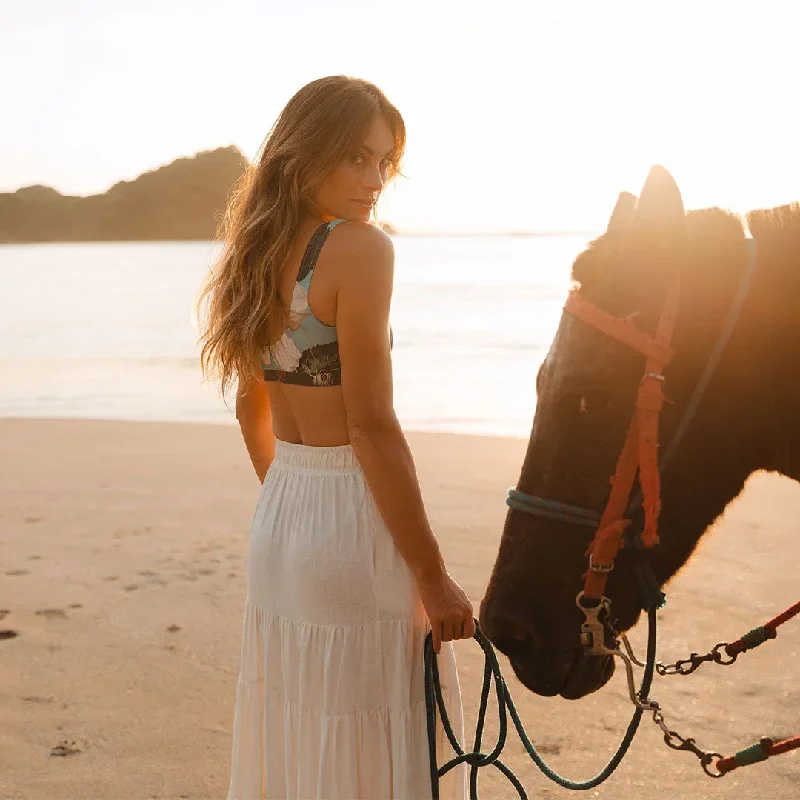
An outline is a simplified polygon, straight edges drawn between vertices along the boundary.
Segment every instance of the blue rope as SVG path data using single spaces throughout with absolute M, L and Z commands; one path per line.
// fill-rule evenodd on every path
M 506 503 L 509 507 L 538 516 L 595 528 L 600 524 L 600 515 L 592 510 L 526 494 L 512 488 L 507 491 Z
M 756 273 L 757 259 L 756 241 L 752 238 L 747 240 L 748 250 L 748 262 L 734 299 L 708 359 L 703 373 L 697 384 L 678 427 L 673 436 L 672 440 L 662 456 L 660 467 L 663 470 L 672 458 L 696 413 L 698 407 L 711 380 L 726 347 L 732 335 Z
M 508 728 L 507 711 L 528 754 L 540 770 L 551 780 L 565 788 L 573 790 L 587 790 L 599 785 L 613 773 L 631 745 L 643 713 L 643 708 L 636 708 L 620 745 L 614 755 L 599 774 L 587 781 L 573 781 L 558 774 L 542 759 L 527 735 L 514 705 L 503 677 L 494 650 L 477 623 L 474 637 L 485 653 L 484 676 L 473 750 L 467 753 L 462 749 L 453 731 L 445 706 L 440 683 L 437 658 L 433 649 L 431 632 L 426 637 L 424 655 L 425 695 L 430 767 L 433 800 L 439 800 L 439 778 L 461 763 L 470 764 L 470 800 L 478 800 L 477 787 L 478 769 L 492 765 L 505 775 L 523 800 L 527 800 L 527 794 L 517 776 L 499 758 L 506 741 Z M 498 706 L 499 730 L 497 743 L 489 754 L 480 751 L 492 677 L 494 681 Z M 656 654 L 656 608 L 648 609 L 648 635 L 646 664 L 639 692 L 640 699 L 646 698 L 649 692 L 654 671 Z M 436 721 L 437 705 L 444 730 L 457 756 L 439 768 L 436 759 Z

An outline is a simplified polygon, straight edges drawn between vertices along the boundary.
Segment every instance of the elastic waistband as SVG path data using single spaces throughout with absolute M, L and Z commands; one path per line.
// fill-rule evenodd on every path
M 351 445 L 327 446 L 312 446 L 284 441 L 276 438 L 275 443 L 275 463 L 285 467 L 318 470 L 342 471 L 359 470 L 360 466 Z

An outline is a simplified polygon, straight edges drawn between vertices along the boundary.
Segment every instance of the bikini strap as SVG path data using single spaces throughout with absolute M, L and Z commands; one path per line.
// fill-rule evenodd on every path
M 315 266 L 323 245 L 331 231 L 340 223 L 347 220 L 342 219 L 336 219 L 329 222 L 322 223 L 314 233 L 310 239 L 303 257 L 296 281 L 299 282 L 306 278 Z

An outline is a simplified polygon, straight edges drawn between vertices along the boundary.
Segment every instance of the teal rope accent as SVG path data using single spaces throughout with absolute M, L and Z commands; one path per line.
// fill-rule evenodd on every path
M 512 509 L 555 520 L 596 528 L 600 522 L 600 515 L 592 510 L 547 499 L 528 495 L 513 488 L 507 490 L 506 504 Z
M 736 753 L 733 758 L 738 766 L 744 766 L 753 764 L 762 761 L 767 760 L 768 756 L 764 751 L 759 742 Z
M 426 636 L 424 654 L 426 712 L 432 792 L 432 800 L 439 800 L 439 778 L 459 764 L 466 763 L 470 765 L 470 800 L 478 800 L 477 787 L 478 768 L 492 765 L 504 774 L 515 788 L 521 800 L 527 800 L 527 795 L 517 776 L 498 758 L 506 742 L 508 726 L 506 711 L 510 714 L 518 734 L 528 754 L 537 766 L 549 779 L 565 788 L 573 790 L 585 790 L 593 788 L 606 780 L 615 770 L 629 749 L 639 725 L 644 709 L 637 707 L 616 752 L 598 775 L 585 781 L 573 781 L 558 774 L 543 760 L 528 737 L 511 698 L 500 670 L 495 652 L 476 621 L 476 632 L 474 637 L 485 652 L 484 677 L 473 752 L 464 752 L 453 731 L 445 706 L 440 683 L 437 658 L 433 649 L 431 632 Z M 499 728 L 498 740 L 490 754 L 482 753 L 480 749 L 492 676 L 494 680 L 498 706 Z M 646 698 L 649 692 L 655 667 L 656 653 L 656 609 L 652 606 L 648 611 L 648 635 L 646 664 L 639 692 L 639 698 Z M 437 705 L 447 737 L 457 755 L 438 769 L 436 758 L 436 721 Z
M 769 639 L 774 637 L 770 636 L 767 630 L 762 625 L 745 634 L 741 639 L 745 646 L 743 651 L 755 648 Z

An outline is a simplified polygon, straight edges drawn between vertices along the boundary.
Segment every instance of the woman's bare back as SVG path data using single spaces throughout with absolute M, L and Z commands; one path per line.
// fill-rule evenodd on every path
M 341 386 L 306 386 L 277 381 L 267 381 L 266 385 L 270 398 L 273 432 L 279 440 L 313 446 L 332 446 L 348 444 L 350 440 Z M 325 325 L 334 326 L 336 321 L 336 267 L 341 255 L 337 234 L 332 231 L 317 259 L 308 292 L 308 304 L 313 314 Z M 279 292 L 284 308 L 290 305 L 301 264 L 308 245 L 319 224 L 319 220 L 312 219 L 303 225 L 298 233 L 291 253 L 279 277 Z M 273 342 L 281 336 L 287 319 L 276 319 L 269 331 L 269 341 Z

